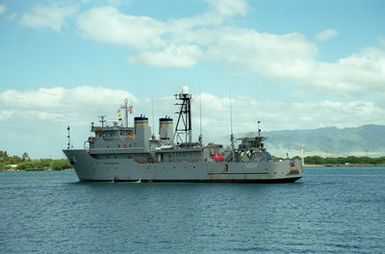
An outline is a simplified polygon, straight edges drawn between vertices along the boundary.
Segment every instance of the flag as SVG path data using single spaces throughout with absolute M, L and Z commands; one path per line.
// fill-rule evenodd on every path
M 121 111 L 119 108 L 118 113 L 118 121 L 122 121 L 123 120 L 123 116 Z

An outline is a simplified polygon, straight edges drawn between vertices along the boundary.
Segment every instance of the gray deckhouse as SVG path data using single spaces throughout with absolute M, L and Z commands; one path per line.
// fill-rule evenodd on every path
M 134 127 L 120 126 L 115 123 L 114 126 L 105 126 L 104 118 L 101 119 L 101 126 L 96 126 L 92 125 L 91 132 L 95 132 L 95 136 L 89 137 L 87 141 L 89 144 L 89 152 L 94 158 L 101 159 L 111 158 L 122 159 L 131 158 L 140 163 L 155 163 L 177 161 L 196 161 L 202 158 L 202 147 L 200 143 L 191 143 L 191 95 L 187 93 L 182 93 L 178 95 L 182 102 L 177 125 L 174 133 L 173 126 L 173 119 L 167 116 L 159 119 L 159 139 L 155 139 L 151 134 L 151 129 L 148 125 L 148 118 L 143 115 L 134 118 Z M 188 142 L 174 143 L 174 139 L 182 141 L 182 136 L 184 136 Z

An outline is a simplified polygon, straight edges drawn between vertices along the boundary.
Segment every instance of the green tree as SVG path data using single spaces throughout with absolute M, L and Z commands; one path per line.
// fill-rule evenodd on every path
M 30 161 L 30 157 L 29 157 L 28 153 L 25 152 L 22 154 L 21 161 L 25 162 L 23 161 Z
M 6 162 L 8 159 L 8 155 L 6 151 L 0 151 L 0 162 Z
M 50 165 L 50 169 L 55 170 L 62 170 L 72 168 L 72 166 L 69 162 L 68 160 L 64 159 L 60 160 L 55 160 L 51 161 Z
M 314 164 L 319 165 L 326 164 L 325 162 L 325 158 L 323 158 L 319 156 L 308 156 L 303 160 L 305 160 L 305 164 Z

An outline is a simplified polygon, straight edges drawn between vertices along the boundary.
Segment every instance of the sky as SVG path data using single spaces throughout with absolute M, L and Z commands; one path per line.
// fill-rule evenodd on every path
M 172 0 L 48 1 L 0 0 L 0 149 L 19 156 L 25 151 L 33 158 L 63 158 L 62 150 L 67 144 L 66 126 L 71 126 L 71 144 L 81 149 L 90 132 L 90 122 L 97 122 L 97 116 L 106 115 L 108 120 L 116 121 L 119 107 L 127 97 L 135 109 L 132 116 L 146 114 L 158 135 L 158 118 L 169 114 L 176 119 L 175 95 L 184 86 L 188 86 L 193 96 L 193 117 L 194 139 L 199 135 L 199 100 L 202 106 L 202 134 L 205 143 L 230 134 L 230 92 L 233 112 L 233 128 L 235 133 L 255 131 L 259 119 L 263 131 L 291 129 L 308 129 L 332 126 L 341 128 L 372 124 L 385 124 L 385 1 L 379 0 L 312 0 L 265 0 L 257 1 L 235 0 Z

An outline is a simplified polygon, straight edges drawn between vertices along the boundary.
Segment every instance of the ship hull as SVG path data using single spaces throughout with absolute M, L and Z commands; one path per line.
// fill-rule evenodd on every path
M 232 179 L 212 180 L 208 179 L 204 180 L 192 180 L 188 179 L 176 180 L 171 179 L 167 180 L 158 180 L 154 179 L 150 180 L 146 179 L 132 180 L 126 180 L 122 179 L 114 180 L 95 180 L 85 179 L 80 181 L 85 182 L 115 182 L 146 183 L 247 183 L 251 183 L 249 184 L 256 183 L 276 184 L 281 183 L 292 183 L 302 178 L 302 176 L 298 176 L 300 177 L 296 177 L 277 179 L 245 179 L 247 180 L 239 179 Z
M 139 163 L 132 159 L 96 159 L 89 154 L 87 150 L 82 149 L 78 150 L 72 149 L 62 150 L 73 165 L 76 173 L 80 181 L 104 181 L 127 182 L 187 182 L 238 183 L 279 183 L 294 182 L 303 177 L 303 168 L 299 159 L 291 163 L 288 159 L 280 162 L 265 161 L 254 163 L 230 162 L 216 162 L 196 161 L 174 162 L 150 163 Z

